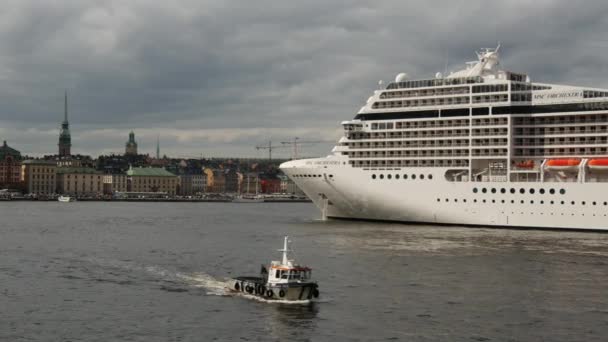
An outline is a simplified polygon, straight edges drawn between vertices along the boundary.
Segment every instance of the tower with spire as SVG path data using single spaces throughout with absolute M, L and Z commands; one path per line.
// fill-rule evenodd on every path
M 156 155 L 156 159 L 160 159 L 160 150 L 159 135 L 157 137 Z
M 69 128 L 68 115 L 68 109 L 67 90 L 64 97 L 64 120 L 61 125 L 61 127 L 58 144 L 59 154 L 60 157 L 67 157 L 71 156 L 71 137 Z
M 132 130 L 129 134 L 129 139 L 127 143 L 126 144 L 125 151 L 125 155 L 137 155 L 137 148 L 138 146 L 135 140 L 135 136 L 133 131 Z

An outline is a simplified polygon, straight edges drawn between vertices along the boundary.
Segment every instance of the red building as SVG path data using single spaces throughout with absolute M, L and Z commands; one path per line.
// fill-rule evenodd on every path
M 6 141 L 4 141 L 2 146 L 0 146 L 0 189 L 10 188 L 15 189 L 22 189 L 21 174 L 21 156 L 20 152 L 8 146 Z

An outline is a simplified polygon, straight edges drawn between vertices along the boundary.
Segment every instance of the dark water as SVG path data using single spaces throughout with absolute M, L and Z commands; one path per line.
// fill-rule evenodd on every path
M 318 222 L 319 212 L 309 204 L 145 203 L 14 203 L 0 203 L 0 341 L 8 341 L 372 341 L 607 341 L 608 332 L 608 234 L 572 232 L 501 230 L 334 221 Z M 257 273 L 260 263 L 278 258 L 283 234 L 291 235 L 300 261 L 312 265 L 324 299 L 313 306 L 271 304 L 223 295 L 224 278 Z

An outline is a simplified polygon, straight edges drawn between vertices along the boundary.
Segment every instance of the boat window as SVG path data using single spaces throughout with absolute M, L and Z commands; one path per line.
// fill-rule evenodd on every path
M 555 194 L 555 189 L 551 189 L 549 190 L 550 194 Z
M 476 189 L 475 187 L 473 190 L 473 193 L 477 193 L 478 191 L 477 187 Z
M 531 188 L 532 189 L 529 189 L 530 194 L 534 194 L 535 193 L 535 189 Z
M 288 279 L 288 271 L 286 271 L 282 270 L 281 273 L 281 279 Z
M 511 194 L 513 194 L 517 191 L 513 188 L 511 188 L 510 191 Z
M 276 278 L 280 278 L 280 270 L 276 270 L 275 277 Z
M 560 194 L 564 195 L 566 193 L 565 189 L 560 189 Z

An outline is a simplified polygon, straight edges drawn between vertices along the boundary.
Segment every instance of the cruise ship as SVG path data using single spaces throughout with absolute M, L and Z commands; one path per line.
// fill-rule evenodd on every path
M 607 230 L 608 223 L 608 89 L 604 89 L 533 82 L 528 75 L 504 70 L 499 66 L 499 47 L 477 51 L 477 61 L 466 63 L 465 69 L 445 75 L 437 73 L 434 78 L 414 80 L 402 72 L 383 89 L 375 90 L 353 119 L 342 122 L 344 133 L 330 155 L 323 158 L 295 160 L 283 163 L 281 168 L 313 201 L 324 217 L 481 226 Z

